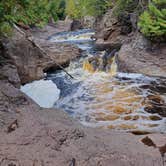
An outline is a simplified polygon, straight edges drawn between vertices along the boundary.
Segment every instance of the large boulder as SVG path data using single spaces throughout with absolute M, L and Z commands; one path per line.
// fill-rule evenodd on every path
M 102 18 L 100 22 L 96 28 L 97 33 L 96 34 L 97 41 L 95 42 L 98 44 L 106 43 L 107 45 L 108 43 L 111 45 L 119 44 L 123 44 L 126 38 L 126 34 L 127 36 L 132 30 L 132 25 L 130 19 L 130 15 L 126 15 L 122 17 L 120 16 L 118 17 L 114 15 L 113 9 L 111 9 L 106 12 L 106 13 Z
M 144 37 L 138 31 L 137 23 L 138 19 L 138 14 L 136 13 L 131 13 L 129 14 L 123 13 L 123 15 L 116 16 L 113 11 L 115 9 L 110 9 L 103 17 L 97 27 L 96 30 L 97 31 L 96 36 L 97 40 L 96 41 L 96 48 L 102 50 L 107 49 L 111 49 L 111 50 L 120 48 L 119 55 L 119 70 L 124 72 L 128 72 L 141 73 L 146 75 L 155 76 L 166 76 L 166 44 L 154 44 Z
M 35 37 L 31 37 L 31 38 L 33 42 L 32 42 L 23 34 L 18 31 L 15 31 L 13 36 L 4 41 L 3 42 L 4 51 L 3 56 L 5 56 L 9 59 L 10 59 L 12 65 L 16 66 L 22 84 L 43 78 L 44 76 L 44 71 L 48 70 L 50 68 L 58 69 L 58 65 L 56 64 L 64 65 L 69 64 L 70 61 L 80 55 L 80 50 L 77 48 L 73 46 L 64 44 L 54 44 L 44 39 L 40 39 Z M 46 54 L 43 53 L 43 49 L 46 53 Z M 39 49 L 39 47 L 42 48 L 42 49 Z M 13 81 L 16 79 L 12 79 Z
M 166 52 L 166 46 L 165 44 L 161 44 L 155 45 L 151 43 L 146 39 L 139 33 L 138 33 L 136 34 L 135 34 L 132 40 L 123 44 L 119 52 L 119 70 L 124 72 L 128 72 L 141 73 L 147 75 L 153 76 L 157 76 L 166 77 L 166 56 L 165 58 Z

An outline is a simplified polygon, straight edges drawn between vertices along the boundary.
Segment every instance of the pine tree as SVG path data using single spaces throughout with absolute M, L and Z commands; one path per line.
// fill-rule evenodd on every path
M 66 0 L 66 13 L 69 17 L 74 18 L 80 18 L 86 16 L 95 16 L 102 15 L 106 10 L 106 9 L 112 5 L 112 1 L 114 0 L 101 0 L 103 1 L 99 0 Z
M 164 0 L 153 0 L 152 3 L 149 3 L 148 9 L 141 15 L 139 20 L 139 24 L 138 24 L 140 28 L 142 33 L 146 36 L 153 40 L 155 39 L 159 39 L 163 40 L 166 36 L 166 1 Z
M 66 13 L 69 17 L 73 18 L 77 18 L 78 16 L 78 9 L 77 9 L 75 0 L 66 0 Z
M 66 0 L 1 0 L 0 3 L 0 35 L 6 35 L 10 33 L 12 29 L 12 25 L 18 23 L 22 23 L 27 25 L 31 25 L 42 26 L 47 23 L 48 23 L 49 19 L 52 18 L 56 21 L 60 17 L 64 17 L 65 1 Z

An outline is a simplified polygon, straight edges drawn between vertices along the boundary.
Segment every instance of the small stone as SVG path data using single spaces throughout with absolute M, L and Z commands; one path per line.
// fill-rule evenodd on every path
M 158 95 L 150 95 L 149 94 L 148 99 L 154 102 L 159 104 L 163 104 L 164 102 L 164 100 Z
M 148 137 L 148 136 L 144 138 L 140 141 L 143 142 L 145 145 L 150 146 L 156 147 L 156 146 L 152 140 Z
M 15 166 L 17 165 L 13 163 L 9 163 L 11 164 L 8 164 L 8 166 Z
M 17 119 L 14 121 L 8 126 L 7 131 L 9 133 L 14 132 L 12 131 L 16 130 L 17 127 L 18 129 L 18 123 Z

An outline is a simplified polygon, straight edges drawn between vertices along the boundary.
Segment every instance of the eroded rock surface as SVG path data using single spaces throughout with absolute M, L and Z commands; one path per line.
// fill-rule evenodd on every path
M 102 47 L 99 45 L 103 45 L 103 47 L 110 48 L 108 47 L 113 47 L 113 49 L 120 46 L 124 43 L 126 39 L 128 34 L 131 32 L 131 27 L 130 18 L 129 16 L 126 16 L 124 20 L 121 23 L 119 20 L 114 14 L 112 9 L 105 14 L 96 28 L 96 30 L 97 32 L 95 37 L 97 38 L 96 45 Z M 124 27 L 126 27 L 130 28 L 130 29 L 125 31 L 126 28 Z
M 13 37 L 6 40 L 2 41 L 4 49 L 3 55 L 1 56 L 4 56 L 10 59 L 10 63 L 16 67 L 16 69 L 20 78 L 22 84 L 24 84 L 31 81 L 40 79 L 44 77 L 44 71 L 50 69 L 48 68 L 57 69 L 58 67 L 57 63 L 61 65 L 66 65 L 70 63 L 70 61 L 80 55 L 80 50 L 74 46 L 70 45 L 62 44 L 56 44 L 52 43 L 45 39 L 41 38 L 40 39 L 40 35 L 36 36 L 36 37 L 31 34 L 30 33 L 30 37 L 27 37 L 23 34 L 18 31 L 15 31 Z M 9 77 L 10 80 L 12 80 L 18 88 L 19 80 L 9 71 L 11 71 L 11 64 L 10 67 L 5 66 L 5 70 L 4 68 L 2 68 L 5 72 L 4 71 L 4 75 Z M 38 46 L 42 49 L 41 51 L 38 47 Z M 53 26 L 52 29 L 56 29 Z M 45 54 L 44 54 L 42 50 L 44 50 Z
M 31 76 L 30 73 L 39 70 L 36 68 L 42 68 L 44 62 L 41 60 L 44 58 L 37 49 L 32 47 L 31 43 L 27 42 L 15 45 L 15 41 L 12 41 L 12 48 L 6 46 L 12 52 L 9 52 L 10 58 L 4 59 L 1 63 L 1 68 L 6 69 L 8 65 L 11 65 L 11 58 L 15 67 L 10 67 L 10 70 L 17 74 L 15 80 L 11 74 L 6 73 L 6 70 L 1 70 L 0 79 L 0 166 L 69 166 L 74 163 L 79 166 L 133 166 L 140 166 L 144 165 L 149 166 L 153 165 L 158 166 L 162 165 L 162 160 L 160 152 L 155 148 L 145 146 L 140 140 L 144 136 L 135 136 L 129 133 L 89 128 L 84 127 L 79 124 L 62 111 L 54 109 L 42 109 L 18 89 L 19 84 L 19 78 L 21 78 L 21 82 L 25 82 L 30 81 L 30 77 L 36 79 L 36 76 Z M 28 51 L 29 52 L 35 51 L 35 53 L 25 56 L 24 52 Z M 27 44 L 28 48 L 23 51 L 20 46 L 20 44 L 24 46 Z M 9 126 L 13 130 L 9 133 Z M 161 138 L 166 138 L 164 133 Z M 32 63 L 33 66 L 27 65 Z M 23 74 L 27 71 L 27 75 Z M 37 60 L 34 62 L 31 60 Z
M 166 77 L 166 45 L 164 44 L 152 45 L 154 44 L 149 43 L 149 41 L 144 38 L 140 33 L 137 33 L 131 41 L 125 43 L 121 48 L 119 54 L 119 68 L 121 71 L 128 72 L 141 73 L 147 75 L 157 76 Z
M 110 165 L 123 166 L 136 165 L 141 166 L 145 164 L 147 166 L 155 165 L 157 166 L 161 164 L 161 158 L 160 154 L 156 148 L 147 147 L 142 143 L 138 140 L 142 137 L 137 137 L 128 133 L 124 133 L 112 131 L 98 129 L 88 128 L 83 127 L 76 122 L 75 122 L 70 118 L 63 111 L 47 109 L 41 109 L 36 106 L 25 105 L 21 108 L 21 112 L 17 114 L 18 124 L 20 126 L 10 133 L 5 132 L 5 127 L 0 133 L 0 162 L 2 166 L 5 166 L 11 164 L 29 166 L 38 165 L 57 166 L 61 165 L 63 166 L 70 165 L 70 164 L 74 158 L 76 165 L 87 166 L 87 165 L 92 166 L 100 165 L 105 166 Z
M 141 73 L 146 75 L 166 77 L 166 44 L 158 44 L 150 43 L 150 41 L 146 39 L 138 32 L 137 25 L 138 16 L 134 13 L 126 15 L 125 12 L 123 16 L 116 17 L 112 10 L 108 11 L 103 17 L 100 23 L 97 27 L 97 32 L 96 36 L 97 40 L 96 42 L 97 48 L 102 49 L 100 50 L 107 48 L 112 50 L 116 48 L 118 49 L 121 48 L 119 54 L 119 70 L 124 72 L 128 72 Z

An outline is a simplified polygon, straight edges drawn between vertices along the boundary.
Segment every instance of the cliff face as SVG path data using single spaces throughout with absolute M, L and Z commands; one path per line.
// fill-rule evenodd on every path
M 123 15 L 118 18 L 115 16 L 112 10 L 109 10 L 103 17 L 100 21 L 96 29 L 97 33 L 96 34 L 97 42 L 96 40 L 96 45 L 101 47 L 101 44 L 105 50 L 105 48 L 110 48 L 112 49 L 117 47 L 118 51 L 120 46 L 119 57 L 119 70 L 121 71 L 128 72 L 141 73 L 146 75 L 157 76 L 162 76 L 166 77 L 166 44 L 155 43 L 152 43 L 143 37 L 141 33 L 139 32 L 137 28 L 137 24 L 138 16 L 134 14 Z

